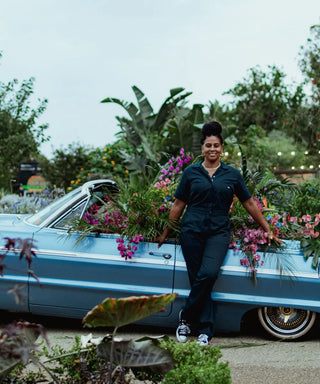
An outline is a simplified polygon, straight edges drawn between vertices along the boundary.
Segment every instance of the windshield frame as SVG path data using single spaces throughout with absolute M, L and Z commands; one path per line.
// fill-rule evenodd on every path
M 81 199 L 87 194 L 83 195 L 81 186 L 54 201 L 42 209 L 38 212 L 24 219 L 29 224 L 38 227 L 42 227 L 46 226 L 57 218 L 63 212 L 76 202 Z

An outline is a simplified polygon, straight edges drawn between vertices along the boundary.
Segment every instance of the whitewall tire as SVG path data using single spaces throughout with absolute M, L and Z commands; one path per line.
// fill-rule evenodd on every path
M 258 309 L 258 315 L 260 323 L 267 332 L 273 336 L 280 339 L 296 339 L 305 335 L 310 331 L 316 320 L 316 313 L 308 310 L 285 307 L 264 307 Z

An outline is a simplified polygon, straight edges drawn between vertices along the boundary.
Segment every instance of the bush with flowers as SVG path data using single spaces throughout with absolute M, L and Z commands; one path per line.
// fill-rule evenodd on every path
M 121 235 L 117 240 L 119 254 L 126 259 L 132 258 L 140 241 L 152 241 L 161 234 L 166 226 L 171 225 L 169 221 L 169 213 L 174 200 L 173 196 L 183 170 L 194 159 L 181 149 L 179 156 L 171 158 L 166 165 L 159 172 L 155 180 L 142 192 L 138 192 L 129 184 L 119 183 L 119 192 L 115 195 L 106 195 L 100 200 L 100 204 L 93 204 L 88 211 L 75 225 L 83 232 L 83 236 L 90 232 L 107 233 L 115 233 Z M 320 238 L 317 229 L 320 219 L 320 214 L 312 212 L 298 217 L 289 214 L 276 207 L 274 197 L 287 189 L 295 196 L 294 190 L 296 186 L 285 180 L 281 181 L 275 180 L 273 174 L 269 170 L 252 172 L 248 170 L 244 160 L 242 168 L 244 178 L 258 206 L 265 216 L 274 235 L 282 239 L 299 240 L 303 251 L 306 258 L 313 256 L 313 266 L 318 267 L 320 252 Z M 240 264 L 247 267 L 255 279 L 259 267 L 264 265 L 264 252 L 268 246 L 268 240 L 267 235 L 248 214 L 240 202 L 235 198 L 230 210 L 231 230 L 231 240 L 230 247 L 236 251 L 240 252 Z M 172 232 L 173 238 L 178 235 L 179 228 L 175 226 Z M 282 248 L 281 244 L 273 244 L 273 251 L 276 252 L 278 248 Z M 279 268 L 284 269 L 284 265 Z
M 295 240 L 300 241 L 301 249 L 306 259 L 313 256 L 312 265 L 316 269 L 319 263 L 320 249 L 320 239 L 319 235 L 320 227 L 317 230 L 320 220 L 320 214 L 312 212 L 301 216 L 294 216 L 280 210 L 277 212 L 276 206 L 270 206 L 268 201 L 264 198 L 260 200 L 256 197 L 254 197 L 258 206 L 264 214 L 270 229 L 275 236 L 284 240 Z M 245 211 L 239 201 L 235 200 L 230 212 L 232 227 L 232 240 L 230 246 L 236 251 L 241 251 L 242 258 L 240 260 L 240 264 L 247 267 L 255 279 L 258 267 L 264 265 L 263 255 L 267 247 L 268 240 L 267 235 L 254 221 Z M 283 249 L 282 244 L 272 243 L 274 253 L 279 249 Z M 283 262 L 287 261 L 289 266 L 289 261 L 284 259 Z M 291 198 L 294 200 L 294 193 Z
M 193 159 L 190 155 L 184 153 L 184 149 L 181 149 L 179 155 L 170 159 L 166 165 L 159 172 L 155 180 L 142 192 L 138 192 L 129 184 L 119 182 L 119 191 L 113 195 L 106 195 L 102 198 L 98 198 L 100 204 L 93 204 L 81 219 L 76 220 L 76 229 L 81 230 L 83 234 L 81 238 L 90 232 L 101 233 L 113 233 L 120 234 L 120 238 L 117 239 L 119 254 L 126 259 L 132 258 L 140 241 L 151 241 L 160 235 L 163 231 L 165 227 L 169 225 L 169 214 L 174 198 L 173 196 L 179 179 L 183 170 Z M 173 229 L 173 236 L 178 230 L 177 225 Z
M 71 180 L 68 190 L 69 191 L 78 187 L 84 183 L 89 180 L 101 178 L 112 178 L 116 180 L 123 179 L 127 178 L 129 171 L 123 166 L 123 162 L 120 154 L 121 148 L 121 144 L 118 142 L 110 145 L 107 145 L 102 148 L 93 148 L 90 150 L 88 150 L 87 157 L 88 157 L 87 161 L 79 170 L 77 174 L 75 179 Z

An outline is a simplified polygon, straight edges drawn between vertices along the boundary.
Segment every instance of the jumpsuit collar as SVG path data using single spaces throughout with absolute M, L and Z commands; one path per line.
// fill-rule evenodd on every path
M 211 179 L 208 173 L 204 168 L 202 165 L 202 161 L 200 161 L 196 163 L 195 166 L 200 169 L 200 171 Z M 219 174 L 220 169 L 225 169 L 227 168 L 226 164 L 221 161 L 220 160 L 221 165 L 216 171 L 214 174 L 215 176 L 218 172 Z

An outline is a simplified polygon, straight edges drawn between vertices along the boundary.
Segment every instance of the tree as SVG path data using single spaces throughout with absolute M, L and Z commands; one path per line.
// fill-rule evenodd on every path
M 71 183 L 71 181 L 76 179 L 78 173 L 80 172 L 81 168 L 87 167 L 87 164 L 89 159 L 88 152 L 88 148 L 81 145 L 77 143 L 71 143 L 65 148 L 56 149 L 53 154 L 52 160 L 48 160 L 44 158 L 41 162 L 44 177 L 47 182 L 52 186 L 60 188 L 67 190 Z
M 296 141 L 305 145 L 309 155 L 309 162 L 316 161 L 318 166 L 320 158 L 319 154 L 320 146 L 320 25 L 315 25 L 310 28 L 311 36 L 305 45 L 301 47 L 299 64 L 302 72 L 305 77 L 305 84 L 309 90 L 309 94 L 300 107 L 297 112 L 292 123 L 292 135 Z
M 230 112 L 232 117 L 233 122 L 237 125 L 237 137 L 241 137 L 245 136 L 247 128 L 251 125 L 261 126 L 267 133 L 274 129 L 281 130 L 289 112 L 290 105 L 293 105 L 294 100 L 297 100 L 302 91 L 300 86 L 291 93 L 284 81 L 286 75 L 275 66 L 268 66 L 268 72 L 263 72 L 260 67 L 251 68 L 249 71 L 249 76 L 225 93 L 233 96 L 235 100 L 231 102 L 232 108 Z
M 47 104 L 47 99 L 38 100 L 38 104 L 35 108 L 31 107 L 32 103 L 31 97 L 34 91 L 34 83 L 35 79 L 31 77 L 29 80 L 23 81 L 20 86 L 17 78 L 7 83 L 0 82 L 0 188 L 9 189 L 10 185 L 10 180 L 17 179 L 17 174 L 20 163 L 33 157 L 38 153 L 38 149 L 41 143 L 49 139 L 45 134 L 45 130 L 48 128 L 48 124 L 36 125 L 38 117 L 45 111 Z

